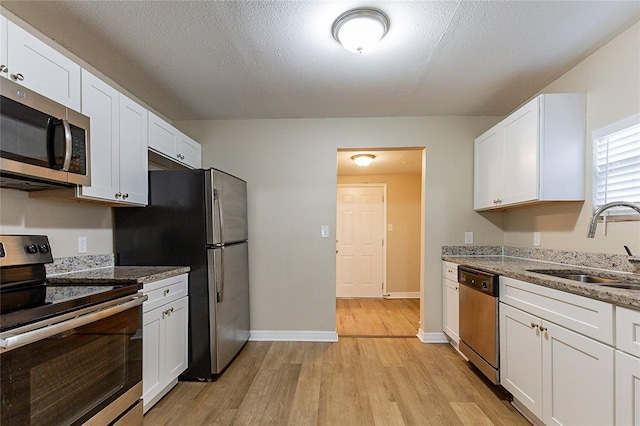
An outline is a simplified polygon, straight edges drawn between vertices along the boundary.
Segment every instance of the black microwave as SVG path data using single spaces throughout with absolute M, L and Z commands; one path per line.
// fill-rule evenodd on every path
M 7 79 L 1 79 L 0 84 L 0 187 L 5 187 L 23 190 L 31 190 L 81 185 L 90 186 L 89 153 L 89 136 L 90 118 L 79 113 Z

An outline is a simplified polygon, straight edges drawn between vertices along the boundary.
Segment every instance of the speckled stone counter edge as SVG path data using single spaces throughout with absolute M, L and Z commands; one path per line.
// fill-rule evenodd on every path
M 505 253 L 489 255 L 490 248 L 484 247 L 476 251 L 471 246 L 450 246 L 443 249 L 442 259 L 490 271 L 497 274 L 544 286 L 635 309 L 640 309 L 640 297 L 637 290 L 613 288 L 554 277 L 529 271 L 531 269 L 569 269 L 577 266 L 624 273 L 628 282 L 640 282 L 640 275 L 635 271 L 623 271 L 618 265 L 620 256 L 612 255 L 603 255 L 598 259 L 598 254 L 574 252 L 562 252 L 551 250 L 541 250 L 519 249 L 511 251 L 512 247 L 502 247 L 496 253 Z M 528 258 L 524 256 L 529 250 L 538 252 Z M 607 262 L 608 258 L 612 258 L 612 262 Z M 622 256 L 625 262 L 627 256 Z M 544 257 L 553 254 L 553 257 Z M 598 262 L 592 262 L 593 258 Z
M 579 266 L 607 270 L 635 273 L 640 273 L 640 265 L 635 265 L 628 262 L 626 255 L 622 255 L 573 251 L 567 251 L 547 249 L 514 247 L 506 246 L 442 246 L 442 256 L 506 256 L 527 259 L 531 259 L 561 264 Z
M 47 276 L 52 275 L 101 268 L 114 267 L 114 254 L 103 254 L 101 255 L 90 255 L 67 257 L 54 259 L 54 263 L 45 265 Z

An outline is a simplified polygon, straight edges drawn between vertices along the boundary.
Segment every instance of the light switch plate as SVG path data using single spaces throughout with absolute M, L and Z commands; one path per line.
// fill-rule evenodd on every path
M 87 253 L 87 237 L 78 237 L 78 253 L 80 254 Z
M 465 232 L 465 244 L 473 244 L 473 232 L 469 231 Z
M 390 222 L 387 226 L 387 230 L 389 231 L 393 231 L 393 224 L 391 223 Z
M 321 228 L 321 237 L 324 238 L 329 238 L 329 226 L 327 225 L 322 225 Z
M 539 232 L 534 232 L 533 235 L 533 246 L 540 246 L 541 242 L 541 233 Z

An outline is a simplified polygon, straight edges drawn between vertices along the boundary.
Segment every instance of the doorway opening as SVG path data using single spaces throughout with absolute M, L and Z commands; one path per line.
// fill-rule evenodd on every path
M 410 148 L 339 149 L 337 153 L 338 160 L 337 177 L 336 245 L 336 328 L 339 336 L 364 336 L 415 337 L 420 327 L 421 303 L 420 292 L 423 263 L 423 180 L 424 147 Z M 365 167 L 358 167 L 351 158 L 359 154 L 368 154 L 374 157 L 370 165 Z

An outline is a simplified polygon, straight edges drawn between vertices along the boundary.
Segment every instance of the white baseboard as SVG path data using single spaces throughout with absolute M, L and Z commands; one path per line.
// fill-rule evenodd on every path
M 417 336 L 422 343 L 450 343 L 446 335 L 442 332 L 432 332 L 428 333 L 419 328 Z
M 337 332 L 321 331 L 290 331 L 268 330 L 251 330 L 249 341 L 292 341 L 315 342 L 338 342 L 338 336 Z
M 388 299 L 407 299 L 405 298 L 414 299 L 419 299 L 420 297 L 420 293 L 418 292 L 388 292 L 384 297 Z

